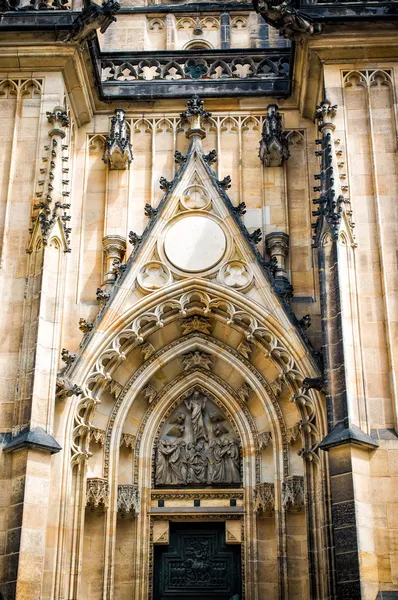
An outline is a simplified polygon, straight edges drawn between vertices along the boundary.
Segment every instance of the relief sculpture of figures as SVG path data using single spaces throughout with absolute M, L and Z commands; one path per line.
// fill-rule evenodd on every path
M 214 410 L 214 403 L 200 391 L 196 390 L 191 396 L 185 399 L 164 424 L 157 447 L 155 471 L 155 484 L 160 486 L 203 485 L 239 485 L 241 481 L 240 454 L 240 441 L 234 436 L 229 423 L 224 414 Z

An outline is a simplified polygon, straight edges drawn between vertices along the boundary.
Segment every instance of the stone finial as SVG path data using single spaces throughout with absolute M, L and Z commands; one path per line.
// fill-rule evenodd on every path
M 331 103 L 328 99 L 324 99 L 319 106 L 317 104 L 315 115 L 316 119 L 320 124 L 320 128 L 327 124 L 332 125 L 334 118 L 336 115 L 338 106 Z
M 292 291 L 292 287 L 289 281 L 286 268 L 286 259 L 288 255 L 289 245 L 289 235 L 283 232 L 277 231 L 268 234 L 265 239 L 265 244 L 266 250 L 270 257 L 275 263 L 274 277 L 276 289 L 279 294 L 285 297 L 285 295 Z
M 130 484 L 124 484 L 118 486 L 117 506 L 117 510 L 123 518 L 129 514 L 135 517 L 139 514 L 140 504 L 140 495 L 137 486 Z
M 277 104 L 269 104 L 267 107 L 267 113 L 264 121 L 262 133 L 262 138 L 260 142 L 259 156 L 266 167 L 281 167 L 289 157 L 288 141 L 283 131 L 282 124 L 282 117 L 278 110 Z
M 116 274 L 115 267 L 118 267 L 123 261 L 126 250 L 126 240 L 124 237 L 117 235 L 107 235 L 102 239 L 103 249 L 103 286 L 107 286 L 114 283 L 116 280 Z
M 123 170 L 128 169 L 133 159 L 133 156 L 129 133 L 125 119 L 125 111 L 120 108 L 115 108 L 115 115 L 111 120 L 110 134 L 106 137 L 103 161 L 113 170 Z
M 304 510 L 305 504 L 304 481 L 303 476 L 288 476 L 282 484 L 282 506 L 288 511 L 300 512 Z
M 254 487 L 254 506 L 255 512 L 261 512 L 271 514 L 275 511 L 275 495 L 274 484 L 265 482 L 259 484 Z
M 189 123 L 189 128 L 186 135 L 189 139 L 193 136 L 198 136 L 203 139 L 206 135 L 206 134 L 203 128 L 203 121 L 211 117 L 211 113 L 204 109 L 204 102 L 198 95 L 194 95 L 187 101 L 187 110 L 180 114 L 182 120 Z
M 297 10 L 293 6 L 293 0 L 253 0 L 253 4 L 255 9 L 264 19 L 268 24 L 276 28 L 283 37 L 294 40 L 297 40 L 321 33 L 322 29 L 321 25 L 315 22 L 307 15 Z
M 104 479 L 100 478 L 88 478 L 87 481 L 86 502 L 86 506 L 90 506 L 93 511 L 96 508 L 102 507 L 105 511 L 109 505 L 109 486 L 108 482 Z

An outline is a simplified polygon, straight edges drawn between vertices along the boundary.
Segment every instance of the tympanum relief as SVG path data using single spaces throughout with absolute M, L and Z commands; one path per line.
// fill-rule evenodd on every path
M 192 394 L 183 401 L 173 412 L 166 422 L 162 429 L 157 446 L 155 460 L 155 485 L 160 486 L 209 485 L 239 485 L 241 481 L 240 441 L 235 435 L 227 418 L 208 396 L 196 389 Z

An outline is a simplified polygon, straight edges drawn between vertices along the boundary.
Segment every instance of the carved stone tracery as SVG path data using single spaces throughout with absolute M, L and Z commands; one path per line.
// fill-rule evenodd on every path
M 137 486 L 130 484 L 124 484 L 118 485 L 117 508 L 118 514 L 119 512 L 123 518 L 129 514 L 135 517 L 139 514 L 140 506 L 140 494 Z
M 303 476 L 289 476 L 282 484 L 282 505 L 286 511 L 300 512 L 304 510 L 305 506 L 304 480 Z
M 93 509 L 101 507 L 105 510 L 109 508 L 109 485 L 106 479 L 100 478 L 87 478 L 86 505 Z
M 273 483 L 264 482 L 259 484 L 254 487 L 254 508 L 255 512 L 260 513 L 265 513 L 272 514 L 275 510 L 275 487 Z

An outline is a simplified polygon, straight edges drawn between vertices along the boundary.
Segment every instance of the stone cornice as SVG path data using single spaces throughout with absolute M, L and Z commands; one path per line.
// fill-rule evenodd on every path
M 0 72 L 5 73 L 27 71 L 25 72 L 62 71 L 71 107 L 78 126 L 88 123 L 94 114 L 94 98 L 90 81 L 90 75 L 87 71 L 83 55 L 75 44 L 65 44 L 55 41 L 56 34 L 44 33 L 41 42 L 36 38 L 34 44 L 30 34 L 22 34 L 16 38 L 14 34 L 6 33 L 1 36 L 0 55 Z

